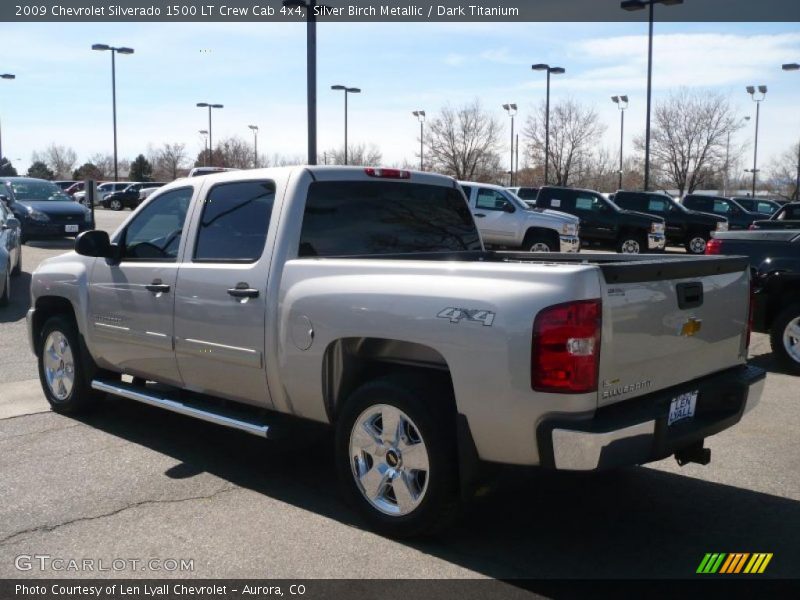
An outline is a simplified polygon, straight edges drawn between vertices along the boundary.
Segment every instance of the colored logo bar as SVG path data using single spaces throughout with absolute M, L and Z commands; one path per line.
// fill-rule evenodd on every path
M 767 566 L 773 557 L 773 553 L 706 553 L 696 571 L 699 574 L 759 574 L 764 573 Z

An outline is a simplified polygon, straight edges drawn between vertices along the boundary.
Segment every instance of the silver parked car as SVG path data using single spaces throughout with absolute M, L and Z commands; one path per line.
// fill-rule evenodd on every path
M 21 251 L 21 229 L 19 220 L 12 214 L 5 202 L 0 201 L 0 306 L 5 306 L 9 302 L 11 290 L 11 276 L 20 274 L 22 260 Z

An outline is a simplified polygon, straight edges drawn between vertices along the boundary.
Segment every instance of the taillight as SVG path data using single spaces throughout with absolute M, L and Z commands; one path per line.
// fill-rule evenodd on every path
M 531 364 L 531 386 L 536 391 L 564 393 L 584 393 L 597 391 L 602 314 L 602 305 L 599 299 L 560 304 L 543 309 L 536 317 L 533 326 Z
M 722 241 L 713 237 L 712 239 L 708 240 L 706 244 L 705 253 L 707 255 L 717 255 L 721 254 Z
M 377 178 L 400 179 L 410 179 L 411 175 L 410 171 L 391 168 L 379 168 L 367 167 L 365 170 L 366 175 Z

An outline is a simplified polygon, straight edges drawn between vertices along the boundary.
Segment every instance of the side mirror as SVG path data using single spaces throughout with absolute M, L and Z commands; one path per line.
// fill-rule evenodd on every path
M 77 236 L 74 249 L 80 255 L 92 257 L 99 257 L 115 259 L 119 259 L 119 247 L 115 244 L 111 244 L 109 236 L 106 231 L 98 230 L 90 230 L 81 233 Z
M 514 213 L 516 209 L 515 208 L 510 202 L 507 202 L 503 207 L 503 211 L 507 213 Z
M 6 219 L 4 227 L 6 229 L 14 229 L 19 230 L 21 227 L 21 223 L 16 217 L 10 217 Z

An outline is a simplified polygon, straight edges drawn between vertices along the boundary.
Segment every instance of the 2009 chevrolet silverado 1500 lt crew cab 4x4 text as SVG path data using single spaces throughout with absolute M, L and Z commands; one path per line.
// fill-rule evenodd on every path
M 269 438 L 281 433 L 288 415 L 331 425 L 336 431 L 333 452 L 347 498 L 373 528 L 395 536 L 421 535 L 445 524 L 486 463 L 501 463 L 580 471 L 643 463 L 675 454 L 679 461 L 708 462 L 703 439 L 733 425 L 760 399 L 765 371 L 747 365 L 749 278 L 747 263 L 740 258 L 501 253 L 485 251 L 461 188 L 453 179 L 435 174 L 373 168 L 299 167 L 249 170 L 175 181 L 148 198 L 110 238 L 104 231 L 85 232 L 76 243 L 76 251 L 43 261 L 33 276 L 28 325 L 44 391 L 55 412 L 77 414 L 106 392 Z

